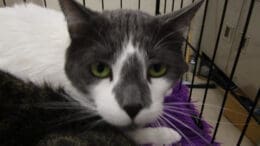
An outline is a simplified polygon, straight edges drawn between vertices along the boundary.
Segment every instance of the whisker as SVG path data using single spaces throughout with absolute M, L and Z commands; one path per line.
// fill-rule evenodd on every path
M 153 127 L 160 127 L 160 124 L 157 119 L 154 123 L 155 126 Z
M 211 120 L 207 118 L 207 120 L 206 120 L 202 118 L 196 117 L 198 116 L 191 115 L 188 113 L 183 112 L 175 110 L 176 109 L 168 109 L 170 108 L 166 109 L 165 110 L 173 112 L 184 115 L 185 116 L 194 118 L 200 120 L 207 122 L 207 121 L 213 123 L 217 123 L 217 121 Z M 233 122 L 232 121 L 232 125 L 244 125 L 247 123 L 243 122 Z M 225 124 L 230 125 L 231 123 L 229 122 L 219 122 L 223 125 Z M 257 124 L 251 124 L 249 125 L 253 125 L 257 126 Z
M 185 108 L 184 107 L 170 106 L 164 105 L 164 107 L 175 109 L 190 112 L 188 111 L 193 112 L 194 112 L 194 110 Z M 243 116 L 247 116 L 247 114 L 244 114 L 239 112 L 235 112 L 235 111 L 228 108 L 224 108 L 226 112 L 227 111 Z
M 174 102 L 170 103 L 163 103 L 166 105 L 191 105 L 198 106 L 203 105 L 202 103 L 192 102 L 194 103 L 184 102 L 177 102 L 173 103 Z M 221 106 L 218 106 L 214 104 L 209 104 L 205 103 L 204 105 L 208 106 L 211 107 L 221 108 Z M 227 108 L 225 108 L 231 110 L 233 109 Z
M 48 103 L 44 102 L 46 103 L 41 103 L 36 105 L 36 106 L 47 109 L 83 109 L 83 107 L 79 104 L 75 102 L 76 103 L 72 102 L 50 102 Z
M 72 122 L 84 120 L 92 118 L 98 116 L 96 115 L 86 115 L 88 116 L 83 116 L 76 118 L 72 120 L 66 121 L 68 122 Z
M 154 122 L 149 124 L 150 127 L 157 127 L 159 126 L 155 123 L 158 121 L 154 121 Z
M 95 111 L 95 106 L 91 104 L 85 105 L 83 105 L 78 102 L 74 101 L 69 101 L 71 102 L 49 102 L 39 103 L 35 104 L 35 106 L 45 109 L 71 109 L 80 110 L 80 109 L 84 110 Z
M 154 127 L 161 127 L 163 125 L 160 125 L 159 120 L 158 122 L 158 118 L 157 120 L 153 122 Z
M 157 123 L 158 127 L 168 127 L 167 124 L 164 123 L 162 123 L 162 121 L 160 121 L 161 118 L 160 117 L 156 120 L 156 123 Z M 165 144 L 163 146 L 171 146 L 171 144 L 168 145 L 165 145 Z M 161 123 L 160 123 L 161 122 Z M 162 124 L 161 123 L 162 123 Z M 163 125 L 164 124 L 164 125 Z
M 162 127 L 163 125 L 162 126 L 158 120 L 156 122 L 158 126 L 158 127 Z
M 164 107 L 169 108 L 176 109 L 189 112 L 194 112 L 194 110 L 185 108 L 183 107 L 172 106 L 164 105 Z
M 166 105 L 190 105 L 197 104 L 201 104 L 203 103 L 195 102 L 190 101 L 192 102 L 180 102 L 176 101 L 178 102 L 173 102 L 163 103 Z
M 176 127 L 178 126 L 176 126 L 166 118 L 164 117 L 160 117 L 162 116 L 158 117 L 162 120 L 160 121 L 166 124 L 164 125 L 168 125 L 164 122 L 166 122 L 171 126 L 174 128 L 175 128 L 176 131 L 182 135 L 182 136 L 189 144 L 190 145 L 192 146 L 193 144 L 185 134 L 178 128 Z
M 179 123 L 180 124 L 181 124 L 190 130 L 194 133 L 196 134 L 203 140 L 207 143 L 210 144 L 210 142 L 197 131 L 193 129 L 189 126 L 175 117 L 174 117 L 171 115 L 167 113 L 165 113 L 163 114 L 175 121 Z
M 168 125 L 162 125 L 162 124 L 161 125 L 159 120 L 160 120 L 160 116 L 159 119 L 158 119 L 155 122 L 157 126 L 157 127 L 163 127 Z M 168 146 L 168 145 L 166 145 L 165 144 L 163 146 Z M 169 145 L 169 146 L 171 146 Z
M 83 112 L 78 112 L 76 113 L 75 113 L 71 115 L 61 118 L 55 121 L 51 121 L 51 123 L 55 123 L 57 124 L 54 126 L 58 126 L 71 123 L 73 122 L 85 120 L 99 116 L 98 115 L 97 113 L 93 113 L 88 115 L 83 115 L 87 113 Z
M 190 103 L 179 103 L 181 104 L 175 103 L 165 103 L 164 106 L 166 106 L 174 108 L 180 108 L 176 106 L 173 105 L 193 105 Z M 248 115 L 246 114 L 242 114 L 244 113 L 237 112 L 230 108 L 224 108 L 226 107 L 222 108 L 226 111 L 227 111 L 241 115 L 246 116 Z M 222 109 L 221 108 L 221 106 L 217 106 L 212 104 L 204 104 L 205 107 L 210 108 Z M 204 105 L 202 104 L 197 104 L 194 106 L 199 106 Z
M 102 118 L 98 120 L 93 123 L 92 122 L 88 129 L 90 129 L 94 128 L 100 124 L 100 123 L 105 122 Z
M 175 101 L 177 102 L 167 102 L 163 104 L 177 105 L 175 104 L 180 105 L 178 104 L 183 105 L 189 104 L 187 105 L 192 104 L 199 104 L 202 102 L 198 101 L 194 101 L 184 102 Z

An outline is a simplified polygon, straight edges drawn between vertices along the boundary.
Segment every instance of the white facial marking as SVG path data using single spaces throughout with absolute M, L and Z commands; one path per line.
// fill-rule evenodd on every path
M 136 53 L 137 51 L 133 46 L 130 40 L 125 46 L 125 47 L 122 52 L 119 56 L 115 63 L 115 64 L 112 65 L 113 78 L 112 82 L 108 79 L 101 81 L 98 85 L 94 85 L 91 94 L 95 101 L 97 108 L 98 113 L 108 122 L 114 125 L 119 126 L 126 126 L 132 123 L 130 118 L 125 111 L 121 108 L 116 99 L 114 92 L 112 91 L 116 84 L 119 82 L 120 78 L 120 74 L 123 66 L 125 62 L 129 55 Z
M 116 99 L 114 92 L 112 91 L 117 84 L 121 79 L 120 75 L 125 62 L 126 62 L 128 57 L 136 53 L 143 65 L 144 70 L 146 69 L 145 64 L 144 58 L 144 54 L 138 51 L 138 49 L 134 47 L 130 40 L 125 46 L 125 47 L 115 63 L 112 65 L 113 77 L 113 81 L 107 80 L 102 81 L 97 85 L 93 85 L 92 96 L 94 98 L 97 108 L 98 113 L 108 122 L 114 125 L 121 126 L 126 126 L 132 123 L 131 119 L 125 111 L 121 108 Z M 157 78 L 155 79 L 151 79 L 151 84 L 147 83 L 149 86 L 151 94 L 151 105 L 142 109 L 137 115 L 135 119 L 134 118 L 134 123 L 138 125 L 144 125 L 150 123 L 158 118 L 158 116 L 162 114 L 163 108 L 163 102 L 166 91 L 170 89 L 171 85 L 172 84 L 165 79 L 161 78 Z M 146 78 L 146 71 L 144 71 L 144 78 Z M 149 98 L 148 96 L 143 98 Z
M 163 111 L 163 106 L 164 96 L 171 86 L 171 83 L 165 79 L 161 78 L 157 78 L 155 79 L 151 79 L 151 84 L 149 84 L 149 88 L 150 88 L 152 102 L 149 108 L 146 108 L 141 111 L 140 112 L 137 116 L 135 120 L 135 123 L 142 125 L 149 123 L 157 119 L 159 115 L 161 115 Z
M 126 126 L 130 124 L 131 122 L 130 118 L 127 115 L 120 107 L 118 103 L 115 98 L 115 96 L 112 91 L 113 87 L 112 84 L 109 79 L 106 79 L 102 81 L 97 85 L 94 85 L 93 89 L 90 91 L 92 91 L 91 96 L 94 98 L 96 106 L 97 106 L 97 111 L 102 117 L 105 120 L 113 125 L 120 126 Z
M 120 79 L 120 74 L 122 70 L 124 64 L 129 56 L 134 54 L 137 53 L 137 49 L 135 48 L 134 47 L 131 41 L 127 42 L 124 46 L 126 47 L 124 47 L 122 52 L 118 57 L 118 58 L 115 63 L 115 64 L 112 65 L 113 73 L 114 81 L 115 85 Z

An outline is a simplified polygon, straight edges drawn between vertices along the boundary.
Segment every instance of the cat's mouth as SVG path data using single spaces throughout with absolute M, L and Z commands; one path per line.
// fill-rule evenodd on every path
M 133 122 L 130 124 L 119 128 L 125 131 L 130 131 L 140 128 L 141 126 L 136 124 Z

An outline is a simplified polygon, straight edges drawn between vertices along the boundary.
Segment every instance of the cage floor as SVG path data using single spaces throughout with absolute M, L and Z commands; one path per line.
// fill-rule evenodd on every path
M 223 98 L 224 91 L 218 88 L 214 89 L 209 89 L 208 92 L 207 99 L 205 104 L 205 108 L 203 114 L 204 119 L 213 126 L 213 129 L 215 127 L 217 120 L 219 112 Z M 238 140 L 241 133 L 241 131 L 231 123 L 228 119 L 223 116 L 222 117 L 222 118 L 218 131 L 216 138 L 218 142 L 222 143 L 223 146 L 234 146 L 236 145 Z M 201 105 L 203 98 L 205 89 L 193 89 L 192 97 L 192 101 L 194 101 L 199 111 L 201 109 Z M 241 146 L 254 146 L 254 144 L 245 136 L 242 143 L 241 142 Z M 198 78 L 195 79 L 195 84 L 198 83 L 205 83 L 205 80 Z M 188 75 L 188 80 L 190 79 L 190 75 Z M 244 124 L 242 123 L 237 123 L 240 124 Z

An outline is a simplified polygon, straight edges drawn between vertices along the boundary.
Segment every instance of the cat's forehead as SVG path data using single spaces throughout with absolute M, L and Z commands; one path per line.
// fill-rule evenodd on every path
M 100 34 L 103 34 L 97 39 L 105 39 L 107 47 L 107 49 L 111 50 L 114 52 L 121 52 L 123 48 L 126 48 L 127 44 L 129 47 L 129 42 L 136 49 L 138 49 L 142 51 L 147 52 L 146 48 L 147 49 L 152 47 L 151 46 L 157 41 L 152 39 L 154 39 L 158 36 L 157 32 L 159 29 L 158 24 L 157 26 L 158 21 L 156 21 L 155 17 L 148 14 L 140 11 L 128 10 L 115 10 L 111 11 L 104 11 L 101 15 L 105 17 L 107 23 L 101 24 L 98 25 L 100 32 Z
M 128 21 L 130 23 L 142 22 L 143 23 L 151 21 L 151 20 L 155 17 L 147 13 L 140 11 L 132 10 L 120 9 L 116 9 L 118 10 L 114 10 L 106 11 L 102 12 L 102 15 L 111 20 L 117 22 L 124 21 Z
M 130 39 L 130 36 L 133 42 L 134 44 L 135 42 L 136 37 L 151 37 L 152 32 L 153 32 L 159 28 L 157 24 L 158 24 L 158 21 L 156 21 L 155 17 L 148 14 L 140 11 L 128 10 L 115 10 L 111 11 L 106 11 L 101 14 L 108 20 L 110 27 L 110 29 L 108 29 L 104 30 L 112 33 L 116 33 L 116 31 L 122 35 L 124 36 L 119 36 L 129 39 Z

